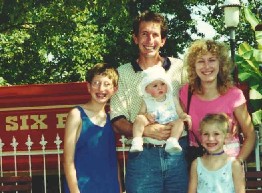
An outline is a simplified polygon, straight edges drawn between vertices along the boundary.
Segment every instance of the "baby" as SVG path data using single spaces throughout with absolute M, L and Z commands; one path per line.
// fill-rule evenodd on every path
M 184 112 L 180 104 L 177 96 L 173 96 L 173 90 L 171 85 L 171 81 L 165 71 L 161 66 L 155 66 L 147 69 L 143 71 L 143 78 L 139 87 L 140 92 L 143 97 L 143 102 L 140 110 L 134 122 L 133 127 L 133 138 L 131 147 L 130 152 L 134 152 L 143 151 L 143 140 L 142 136 L 144 131 L 145 126 L 156 122 L 160 124 L 167 124 L 172 126 L 171 133 L 170 137 L 166 141 L 165 151 L 170 153 L 178 151 L 183 151 L 178 141 L 184 129 L 184 125 L 183 121 L 186 121 L 190 128 L 192 124 L 191 121 L 191 117 Z M 149 142 L 155 145 L 157 140 L 149 138 Z M 182 121 L 175 121 L 179 119 L 182 119 Z

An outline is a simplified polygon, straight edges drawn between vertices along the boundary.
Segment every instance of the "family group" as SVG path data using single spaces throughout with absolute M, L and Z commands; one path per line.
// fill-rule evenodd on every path
M 232 70 L 233 66 L 229 53 L 228 47 L 225 43 L 212 40 L 203 39 L 195 40 L 187 49 L 183 59 L 165 56 L 161 54 L 161 48 L 166 44 L 168 28 L 164 17 L 160 14 L 154 12 L 146 11 L 137 16 L 133 23 L 132 37 L 139 51 L 136 59 L 115 69 L 109 64 L 101 63 L 97 64 L 86 73 L 87 89 L 92 98 L 85 104 L 80 105 L 70 110 L 66 122 L 64 150 L 65 193 L 122 193 L 124 188 L 127 193 L 245 193 L 245 185 L 243 163 L 254 149 L 255 139 L 255 134 L 251 119 L 247 109 L 247 102 L 241 90 L 235 86 L 232 77 Z M 115 133 L 124 135 L 131 140 L 128 156 L 125 180 L 123 186 L 116 154 L 116 148 Z M 190 147 L 203 148 L 204 152 L 191 162 L 187 160 Z M 243 133 L 244 141 L 240 144 L 239 132 Z M 110 100 L 110 111 L 105 111 L 105 106 Z

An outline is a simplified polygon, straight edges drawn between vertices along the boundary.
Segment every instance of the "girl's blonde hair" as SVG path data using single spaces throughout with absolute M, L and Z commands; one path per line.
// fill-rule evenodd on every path
M 225 94 L 229 88 L 233 85 L 231 73 L 232 67 L 233 67 L 232 62 L 229 56 L 229 50 L 226 44 L 217 42 L 213 40 L 208 40 L 200 39 L 202 40 L 197 40 L 191 44 L 191 45 L 188 49 L 187 53 L 186 53 L 184 61 L 187 68 L 189 84 L 191 88 L 191 91 L 194 92 L 198 94 L 203 94 L 203 91 L 201 85 L 201 81 L 196 72 L 195 64 L 197 59 L 197 58 L 208 53 L 209 52 L 217 57 L 219 61 L 219 72 L 217 76 L 217 88 L 219 93 L 221 94 Z
M 216 124 L 221 131 L 225 134 L 227 134 L 228 133 L 230 129 L 229 128 L 229 121 L 228 116 L 224 113 L 220 113 L 216 114 L 208 114 L 204 117 L 200 123 L 200 133 L 204 132 L 203 131 L 203 129 L 206 125 L 215 124 Z

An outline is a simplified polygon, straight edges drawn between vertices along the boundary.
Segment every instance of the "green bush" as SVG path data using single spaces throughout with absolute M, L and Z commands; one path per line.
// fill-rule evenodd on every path
M 246 20 L 250 23 L 251 27 L 255 34 L 257 44 L 257 48 L 251 47 L 247 42 L 243 42 L 238 49 L 238 54 L 236 58 L 236 62 L 238 66 L 239 72 L 239 78 L 240 80 L 248 83 L 250 88 L 250 103 L 252 110 L 252 119 L 255 126 L 261 125 L 262 115 L 262 109 L 261 111 L 262 103 L 262 74 L 261 70 L 262 64 L 262 31 L 257 31 L 255 30 L 258 25 L 261 25 L 255 15 L 245 6 L 244 11 Z

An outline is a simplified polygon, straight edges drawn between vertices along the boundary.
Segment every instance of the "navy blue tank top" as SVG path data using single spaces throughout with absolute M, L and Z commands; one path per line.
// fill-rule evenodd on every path
M 117 160 L 116 149 L 115 136 L 111 124 L 110 119 L 108 113 L 107 116 L 106 123 L 103 127 L 93 124 L 82 108 L 83 107 L 77 106 L 77 107 L 81 113 L 82 127 L 80 135 L 76 145 L 74 161 L 75 163 L 78 185 L 81 193 L 119 193 L 118 173 L 117 168 Z M 69 193 L 70 192 L 68 188 L 67 183 L 65 183 L 65 193 Z

